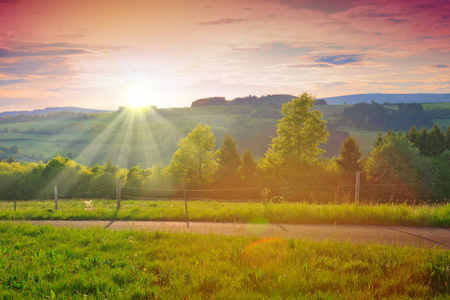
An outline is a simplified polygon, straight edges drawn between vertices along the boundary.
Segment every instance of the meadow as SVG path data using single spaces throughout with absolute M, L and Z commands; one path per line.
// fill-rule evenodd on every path
M 122 167 L 129 167 L 137 163 L 145 167 L 151 167 L 159 162 L 167 164 L 177 148 L 177 142 L 200 123 L 210 125 L 216 137 L 217 146 L 227 132 L 231 134 L 238 142 L 239 151 L 250 150 L 256 158 L 264 155 L 271 140 L 269 136 L 276 136 L 276 122 L 281 116 L 278 109 L 270 109 L 272 114 L 265 116 L 254 115 L 257 110 L 249 107 L 200 107 L 198 108 L 183 108 L 157 109 L 158 114 L 151 117 L 141 118 L 137 116 L 120 117 L 117 112 L 99 113 L 90 119 L 72 119 L 64 120 L 46 119 L 29 122 L 0 123 L 0 142 L 1 146 L 17 146 L 23 150 L 25 157 L 16 157 L 20 160 L 32 161 L 47 160 L 59 154 L 73 158 L 79 163 L 92 165 L 105 162 L 108 156 L 115 158 L 117 164 Z M 350 135 L 354 136 L 360 145 L 365 155 L 371 151 L 378 132 L 349 127 L 337 128 L 348 131 Z M 354 105 L 317 105 L 313 108 L 324 114 L 324 119 L 328 121 L 335 119 L 347 108 Z M 31 129 L 40 130 L 59 128 L 70 123 L 82 124 L 87 131 L 79 131 L 51 134 L 25 133 Z M 422 104 L 425 110 L 436 108 L 448 108 L 450 103 L 439 103 L 435 104 Z M 327 150 L 329 156 L 338 155 L 340 144 L 338 143 Z M 442 127 L 449 126 L 449 119 L 434 119 L 435 123 Z M 123 157 L 124 153 L 131 154 L 131 160 Z M 397 109 L 397 105 L 384 105 L 391 109 Z M 95 126 L 99 131 L 94 132 L 88 131 Z M 8 133 L 1 132 L 5 129 L 9 129 Z M 10 132 L 15 129 L 20 131 Z M 152 152 L 152 156 L 147 155 Z
M 246 223 L 264 220 L 271 223 L 335 224 L 386 225 L 450 227 L 450 204 L 412 206 L 404 204 L 397 205 L 389 204 L 364 205 L 348 204 L 318 204 L 300 203 L 228 202 L 206 201 L 188 201 L 189 221 L 238 222 Z M 96 199 L 86 203 L 87 199 L 81 200 L 60 200 L 56 212 L 54 208 L 54 201 L 17 201 L 15 210 L 13 201 L 0 201 L 0 219 L 5 220 L 121 220 L 152 221 L 182 221 L 186 220 L 185 203 L 177 200 L 163 201 L 159 200 L 145 201 L 129 200 L 121 202 L 121 208 L 117 213 L 115 200 Z
M 126 230 L 122 231 L 111 231 L 104 229 L 73 229 L 8 222 L 0 224 L 0 299 L 28 299 L 33 298 L 58 299 L 318 299 L 448 299 L 450 292 L 448 285 L 450 278 L 450 250 L 385 246 L 374 244 L 351 244 L 347 242 L 315 242 L 307 240 L 268 238 L 260 240 L 250 237 L 231 237 L 212 235 L 178 234 Z

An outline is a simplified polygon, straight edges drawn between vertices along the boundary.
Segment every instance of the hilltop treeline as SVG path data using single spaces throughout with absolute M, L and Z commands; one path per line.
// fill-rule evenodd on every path
M 212 97 L 199 99 L 192 102 L 191 107 L 214 106 L 244 106 L 253 107 L 266 106 L 279 109 L 283 104 L 291 101 L 295 96 L 287 94 L 276 94 L 272 95 L 268 95 L 259 97 L 251 95 L 247 97 L 239 97 L 232 100 L 226 100 L 225 97 Z M 326 100 L 320 99 L 316 101 L 315 105 L 327 105 Z
M 55 157 L 47 163 L 0 162 L 0 199 L 26 199 L 49 198 L 53 197 L 53 186 L 58 184 L 58 192 L 61 198 L 114 197 L 117 178 L 121 180 L 124 199 L 155 197 L 182 197 L 182 187 L 187 187 L 190 198 L 261 199 L 261 186 L 264 201 L 293 201 L 338 202 L 353 201 L 355 186 L 355 172 L 361 171 L 361 198 L 376 201 L 380 199 L 448 199 L 450 192 L 450 128 L 444 133 L 437 125 L 431 130 L 413 128 L 406 133 L 390 131 L 385 135 L 380 134 L 369 156 L 364 158 L 355 139 L 349 136 L 343 141 L 338 158 L 325 159 L 319 145 L 328 139 L 328 134 L 322 114 L 312 109 L 314 101 L 308 94 L 304 94 L 283 106 L 282 112 L 283 118 L 278 122 L 276 135 L 264 156 L 257 161 L 250 150 L 240 153 L 233 135 L 226 134 L 221 141 L 219 149 L 215 151 L 216 137 L 209 126 L 199 125 L 178 142 L 177 148 L 168 165 L 157 164 L 150 168 L 143 168 L 138 165 L 128 168 L 118 168 L 110 158 L 104 165 L 85 166 L 60 156 Z
M 391 129 L 396 130 L 407 130 L 414 125 L 418 127 L 429 127 L 433 126 L 433 119 L 432 114 L 425 112 L 422 105 L 418 103 L 402 103 L 398 104 L 398 110 L 389 109 L 380 104 L 373 102 L 369 104 L 364 102 L 355 104 L 353 107 L 346 107 L 340 118 L 331 122 L 330 126 L 348 126 L 371 130 L 387 130 Z
M 80 112 L 74 112 L 66 110 L 59 112 L 53 112 L 45 114 L 24 114 L 9 116 L 7 116 L 0 118 L 0 123 L 26 122 L 32 122 L 40 120 L 51 119 L 90 119 L 95 118 L 95 114 L 86 113 Z

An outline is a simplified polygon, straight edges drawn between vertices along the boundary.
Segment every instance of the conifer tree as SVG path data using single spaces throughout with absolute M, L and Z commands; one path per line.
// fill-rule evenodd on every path
M 446 149 L 449 150 L 450 150 L 450 126 L 448 126 L 446 132 L 445 131 L 446 145 Z
M 379 129 L 377 136 L 377 138 L 374 144 L 374 148 L 376 148 L 381 145 L 382 145 L 384 140 L 383 138 L 383 134 Z
M 241 166 L 242 180 L 249 186 L 253 185 L 255 183 L 257 174 L 258 166 L 251 151 L 250 150 L 246 150 L 242 156 Z
M 224 138 L 220 147 L 217 153 L 218 159 L 219 168 L 218 170 L 219 180 L 225 183 L 225 185 L 229 185 L 235 183 L 238 179 L 238 169 L 241 163 L 241 159 L 240 154 L 237 149 L 237 145 L 236 142 L 231 135 L 227 133 Z
M 437 156 L 439 155 L 446 150 L 446 140 L 445 135 L 437 124 L 435 124 L 427 136 L 426 142 L 429 150 L 428 156 Z
M 338 166 L 345 172 L 354 172 L 361 169 L 361 164 L 362 152 L 360 147 L 356 140 L 351 136 L 344 140 L 340 150 L 340 155 L 337 161 Z

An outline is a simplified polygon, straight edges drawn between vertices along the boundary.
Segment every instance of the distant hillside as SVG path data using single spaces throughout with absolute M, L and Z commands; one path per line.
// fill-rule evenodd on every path
M 0 118 L 8 116 L 29 115 L 38 115 L 52 113 L 58 112 L 67 111 L 78 113 L 87 113 L 85 114 L 94 113 L 98 113 L 109 112 L 105 110 L 88 109 L 84 108 L 70 107 L 49 107 L 51 108 L 42 109 L 38 109 L 30 111 L 9 111 L 0 113 Z
M 372 94 L 361 94 L 349 95 L 334 97 L 330 97 L 324 98 L 328 104 L 334 105 L 347 104 L 354 104 L 362 102 L 370 103 L 372 100 L 377 103 L 383 104 L 384 103 L 427 103 L 446 102 L 450 102 L 450 94 L 433 94 L 429 93 L 409 94 L 385 94 L 376 93 Z
M 259 97 L 250 95 L 247 97 L 242 97 L 236 98 L 232 100 L 226 100 L 225 97 L 216 97 L 204 98 L 196 100 L 192 102 L 191 107 L 214 106 L 244 106 L 255 107 L 266 106 L 274 108 L 281 108 L 283 104 L 289 102 L 297 96 L 286 94 L 277 94 L 264 96 Z M 327 105 L 326 101 L 322 99 L 318 99 L 315 103 L 317 105 Z

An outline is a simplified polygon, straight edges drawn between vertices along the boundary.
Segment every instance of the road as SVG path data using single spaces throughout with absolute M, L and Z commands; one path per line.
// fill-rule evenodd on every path
M 233 223 L 205 222 L 190 222 L 188 229 L 185 222 L 137 221 L 71 221 L 56 220 L 52 221 L 23 221 L 38 225 L 48 225 L 78 228 L 98 227 L 102 227 L 114 230 L 132 229 L 137 230 L 164 231 L 164 232 L 233 235 L 237 235 L 267 237 L 276 237 L 302 239 L 308 239 L 316 241 L 349 241 L 353 243 L 379 243 L 388 245 L 428 247 L 438 247 L 450 249 L 450 228 L 409 227 L 399 226 L 381 226 L 347 225 L 289 224 L 255 224 Z

